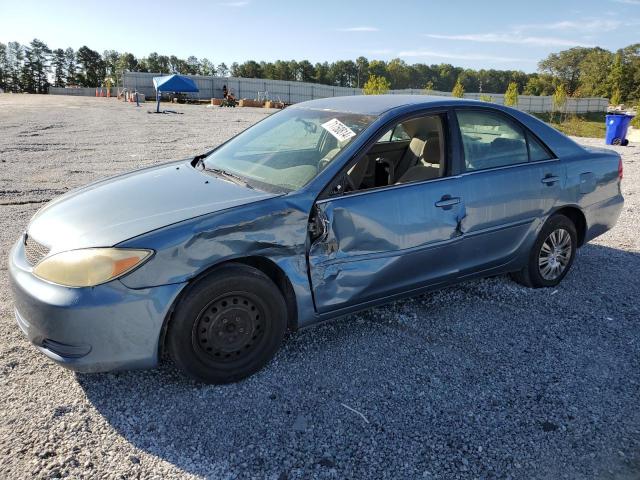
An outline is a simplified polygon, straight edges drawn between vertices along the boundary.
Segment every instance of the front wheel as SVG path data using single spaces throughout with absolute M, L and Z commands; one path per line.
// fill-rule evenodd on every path
M 547 221 L 540 232 L 529 255 L 527 266 L 520 271 L 512 274 L 512 278 L 523 285 L 534 288 L 553 287 L 559 284 L 571 268 L 577 248 L 577 234 L 575 226 L 571 220 L 564 215 L 556 214 Z
M 287 312 L 284 300 L 277 286 L 264 274 L 255 268 L 243 265 L 229 265 L 220 268 L 194 284 L 179 303 L 167 332 L 167 344 L 170 355 L 179 369 L 189 376 L 204 383 L 219 384 L 233 382 L 253 374 L 269 362 L 279 348 L 287 326 Z

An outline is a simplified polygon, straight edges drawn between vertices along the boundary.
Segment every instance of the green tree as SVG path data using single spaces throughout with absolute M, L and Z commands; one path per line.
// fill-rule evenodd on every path
M 579 85 L 582 62 L 593 49 L 582 47 L 576 47 L 557 53 L 553 53 L 539 63 L 539 71 L 550 74 L 557 78 L 563 83 L 568 94 L 573 94 L 577 89 Z
M 298 63 L 298 77 L 300 81 L 307 82 L 314 82 L 316 72 L 313 64 L 307 60 L 303 60 Z
M 65 75 L 66 85 L 73 85 L 77 84 L 77 67 L 75 51 L 70 47 L 65 50 L 65 58 L 66 62 L 65 67 Z
M 369 74 L 369 62 L 366 57 L 360 56 L 355 61 L 357 72 L 357 88 L 364 84 L 368 80 Z
M 553 76 L 546 74 L 539 74 L 535 73 L 530 75 L 524 89 L 523 94 L 528 95 L 552 95 L 555 90 L 555 83 L 557 83 Z
M 22 90 L 32 93 L 46 93 L 49 85 L 48 74 L 50 70 L 49 58 L 51 51 L 45 43 L 35 38 L 28 46 L 24 48 L 24 62 L 22 66 L 21 76 Z
M 457 80 L 452 90 L 452 96 L 458 98 L 463 98 L 464 96 L 465 91 L 462 82 L 459 80 Z
M 423 88 L 423 92 L 426 94 L 430 94 L 432 93 L 434 89 L 434 85 L 433 81 L 430 80 L 426 82 Z
M 133 72 L 139 70 L 139 62 L 133 54 L 128 52 L 123 52 L 125 53 L 120 54 L 116 62 L 115 69 L 115 76 L 121 76 L 125 72 Z
M 402 59 L 396 58 L 390 61 L 387 65 L 387 78 L 390 78 L 392 89 L 404 89 L 409 87 L 410 73 L 409 69 L 406 63 Z
M 102 56 L 104 64 L 105 76 L 115 79 L 117 75 L 118 63 L 120 55 L 117 51 L 113 50 L 105 50 Z
M 329 66 L 328 62 L 319 63 L 319 62 L 315 64 L 315 79 L 314 79 L 316 83 L 323 84 L 327 85 L 331 83 L 330 81 Z
M 517 107 L 518 103 L 518 86 L 516 82 L 511 82 L 508 87 L 505 93 L 504 100 L 504 105 L 508 106 Z
M 8 60 L 7 55 L 7 48 L 6 44 L 0 42 L 0 89 L 4 90 L 8 90 L 9 68 Z
M 77 75 L 79 83 L 83 86 L 88 87 L 95 87 L 100 86 L 105 76 L 105 68 L 101 57 L 99 53 L 90 49 L 86 46 L 82 46 L 77 52 L 76 57 L 82 72 Z
M 384 94 L 388 92 L 391 86 L 390 82 L 384 77 L 375 75 L 370 75 L 367 81 L 363 87 L 363 93 L 366 95 L 377 95 Z
M 554 93 L 552 97 L 552 106 L 553 108 L 551 118 L 553 122 L 553 113 L 559 113 L 561 122 L 564 114 L 566 114 L 566 107 L 568 95 L 567 94 L 566 89 L 563 83 L 559 83 L 556 88 Z
M 67 61 L 64 49 L 59 48 L 52 51 L 52 62 L 53 72 L 54 86 L 59 87 L 64 87 L 66 84 L 66 69 Z
M 9 91 L 16 92 L 22 91 L 21 78 L 22 66 L 24 59 L 24 48 L 19 42 L 8 42 L 7 47 L 7 80 L 7 86 Z
M 199 67 L 199 73 L 200 75 L 211 76 L 215 75 L 215 71 L 216 71 L 214 63 L 207 58 L 206 57 L 201 59 Z
M 199 74 L 200 70 L 200 62 L 198 58 L 194 56 L 189 56 L 186 61 L 187 67 L 187 73 L 192 75 L 196 75 Z
M 609 83 L 611 95 L 610 98 L 610 104 L 617 105 L 623 102 L 624 98 L 622 90 L 623 86 L 624 71 L 622 55 L 622 52 L 618 52 L 615 56 L 611 67 L 609 71 Z
M 577 90 L 584 96 L 609 96 L 610 92 L 610 88 L 609 73 L 611 70 L 614 58 L 611 52 L 600 48 L 595 48 L 589 52 L 581 62 L 580 67 L 579 84 Z
M 216 74 L 221 77 L 224 77 L 229 76 L 230 71 L 226 64 L 223 62 L 219 64 L 218 65 L 216 69 Z

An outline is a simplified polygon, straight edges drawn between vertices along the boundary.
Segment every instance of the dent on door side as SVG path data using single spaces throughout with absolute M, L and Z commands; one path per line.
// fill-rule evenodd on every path
M 430 244 L 454 239 L 460 235 L 460 222 L 464 216 L 464 205 L 456 206 L 427 228 L 425 220 L 433 217 L 433 204 L 423 200 L 423 204 L 416 202 L 390 201 L 382 207 L 369 204 L 366 196 L 361 196 L 359 201 L 355 197 L 346 202 L 328 202 L 318 204 L 316 213 L 319 221 L 323 226 L 321 235 L 312 242 L 309 252 L 310 277 L 317 307 L 321 310 L 349 303 L 354 299 L 363 300 L 376 297 L 385 292 L 408 289 L 407 279 L 418 279 L 424 275 L 425 266 L 418 263 L 424 259 L 422 249 Z M 447 257 L 435 255 L 429 262 L 429 270 L 440 272 L 449 269 Z M 448 251 L 448 246 L 442 246 L 444 256 Z M 422 270 L 411 274 L 412 269 Z

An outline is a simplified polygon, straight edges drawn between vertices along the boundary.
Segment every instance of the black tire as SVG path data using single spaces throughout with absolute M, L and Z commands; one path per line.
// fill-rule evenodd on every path
M 530 252 L 527 264 L 522 270 L 511 274 L 512 278 L 520 284 L 533 288 L 553 287 L 558 285 L 570 270 L 577 250 L 577 232 L 574 223 L 564 215 L 557 214 L 549 218 L 541 230 Z M 564 253 L 564 249 L 558 247 L 558 253 L 548 252 L 556 240 L 559 245 L 568 245 L 570 249 L 568 254 Z M 553 259 L 553 267 L 559 264 L 558 271 L 549 266 Z M 568 240 L 563 232 L 569 236 Z
M 238 381 L 258 371 L 271 360 L 281 344 L 287 325 L 287 311 L 285 302 L 277 286 L 262 272 L 250 266 L 236 264 L 221 267 L 195 283 L 180 301 L 168 328 L 167 345 L 170 355 L 179 369 L 192 378 L 203 383 L 220 384 Z

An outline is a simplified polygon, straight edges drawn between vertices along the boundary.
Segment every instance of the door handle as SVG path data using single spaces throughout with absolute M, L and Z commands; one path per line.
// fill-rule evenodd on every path
M 435 202 L 435 206 L 439 208 L 447 208 L 457 204 L 462 200 L 458 197 L 451 197 L 446 195 L 446 196 L 441 197 L 443 198 L 439 201 Z
M 541 180 L 541 182 L 549 186 L 554 184 L 554 183 L 558 182 L 560 178 L 558 176 L 548 175 Z

